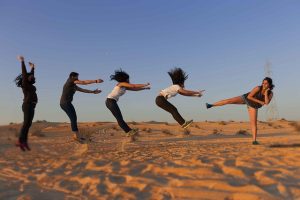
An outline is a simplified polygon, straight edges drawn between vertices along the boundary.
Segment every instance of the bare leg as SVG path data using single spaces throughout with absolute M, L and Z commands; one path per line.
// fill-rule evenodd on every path
M 248 110 L 250 122 L 251 129 L 252 131 L 253 141 L 256 141 L 257 133 L 257 118 L 258 110 L 251 107 L 249 107 Z
M 229 104 L 245 104 L 245 103 L 241 96 L 236 96 L 238 97 L 233 97 L 233 98 L 222 100 L 212 104 L 212 106 L 223 106 Z

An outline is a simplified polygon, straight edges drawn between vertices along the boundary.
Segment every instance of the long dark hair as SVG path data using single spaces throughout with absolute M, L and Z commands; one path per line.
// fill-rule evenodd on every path
M 23 78 L 22 74 L 19 74 L 14 80 L 15 83 L 17 87 L 22 87 Z M 31 73 L 27 73 L 27 77 L 28 77 L 33 74 Z
M 270 86 L 270 92 L 269 90 L 268 95 L 270 95 L 271 91 L 274 89 L 275 85 L 274 86 L 273 81 L 270 77 L 266 77 L 262 80 L 265 81 L 267 81 Z M 261 92 L 263 88 L 261 85 L 260 88 L 260 92 Z
M 110 76 L 110 80 L 116 80 L 118 82 L 128 82 L 129 78 L 129 76 L 126 72 L 121 69 L 117 70 L 115 70 L 114 74 Z
M 172 80 L 173 84 L 182 85 L 184 85 L 185 80 L 189 79 L 188 78 L 188 75 L 180 68 L 175 67 L 174 69 L 171 69 L 168 73 Z

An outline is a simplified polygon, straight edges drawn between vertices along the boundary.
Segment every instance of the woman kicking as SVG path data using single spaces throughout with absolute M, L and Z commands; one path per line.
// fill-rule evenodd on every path
M 211 104 L 206 103 L 207 110 L 208 109 L 212 107 L 221 106 L 229 104 L 246 104 L 248 108 L 248 110 L 250 121 L 251 128 L 253 137 L 253 141 L 252 143 L 253 145 L 257 145 L 259 144 L 256 139 L 257 139 L 257 121 L 258 109 L 265 105 L 269 104 L 273 96 L 273 92 L 272 91 L 274 87 L 272 79 L 268 77 L 264 78 L 261 86 L 259 86 L 255 87 L 252 91 L 241 96 L 236 97 L 224 100 Z
M 177 93 L 182 94 L 180 95 L 188 96 L 201 97 L 204 90 L 200 91 L 191 91 L 184 89 L 184 83 L 186 79 L 187 81 L 188 75 L 180 68 L 175 68 L 171 70 L 168 73 L 172 80 L 173 84 L 173 85 L 165 89 L 160 91 L 159 95 L 156 98 L 156 104 L 161 108 L 170 113 L 176 121 L 180 124 L 182 128 L 187 128 L 193 121 L 194 120 L 185 121 L 181 115 L 179 113 L 176 107 L 169 102 L 168 99 L 177 95 Z
M 69 76 L 69 77 L 64 85 L 63 90 L 60 101 L 60 107 L 65 111 L 69 118 L 71 122 L 71 128 L 74 134 L 73 133 L 73 138 L 81 143 L 85 142 L 85 137 L 81 136 L 79 133 L 77 125 L 77 117 L 75 109 L 73 105 L 72 106 L 73 97 L 76 91 L 87 93 L 98 94 L 102 91 L 97 89 L 95 90 L 89 90 L 78 87 L 77 84 L 82 85 L 86 85 L 96 83 L 101 83 L 104 81 L 100 79 L 94 80 L 78 80 L 79 74 L 75 72 L 71 72 Z
M 37 104 L 38 100 L 36 92 L 36 87 L 34 86 L 35 80 L 34 72 L 35 66 L 33 63 L 29 62 L 29 63 L 31 70 L 29 73 L 27 72 L 23 56 L 18 56 L 17 59 L 21 62 L 22 74 L 20 74 L 17 78 L 16 76 L 15 82 L 18 87 L 21 87 L 24 95 L 24 99 L 23 101 L 22 108 L 24 115 L 24 119 L 22 127 L 20 131 L 19 139 L 15 146 L 19 146 L 22 151 L 28 150 L 31 150 L 28 144 L 28 134 L 30 127 L 31 127 L 34 116 L 36 104 Z
M 118 82 L 117 84 L 112 91 L 108 96 L 106 100 L 106 106 L 111 112 L 116 119 L 119 125 L 123 130 L 126 134 L 126 136 L 131 136 L 135 135 L 138 131 L 138 129 L 131 129 L 124 120 L 121 112 L 117 103 L 117 102 L 121 96 L 125 94 L 126 90 L 134 91 L 138 91 L 148 89 L 150 89 L 150 83 L 142 84 L 131 84 L 129 80 L 129 75 L 125 72 L 120 69 L 121 70 L 116 70 L 114 74 L 110 76 L 110 79 Z

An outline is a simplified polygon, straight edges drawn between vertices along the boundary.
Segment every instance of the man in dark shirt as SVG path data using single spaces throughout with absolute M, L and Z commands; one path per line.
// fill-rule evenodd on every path
M 77 117 L 75 109 L 73 105 L 72 106 L 73 97 L 76 91 L 79 91 L 85 93 L 89 93 L 98 94 L 102 91 L 97 89 L 95 90 L 89 90 L 78 87 L 76 84 L 86 85 L 96 83 L 101 83 L 104 81 L 100 79 L 94 80 L 79 80 L 78 78 L 79 74 L 75 72 L 71 72 L 69 76 L 69 77 L 64 85 L 62 95 L 60 101 L 60 105 L 61 107 L 66 113 L 70 119 L 71 123 L 71 128 L 73 132 L 74 133 L 73 138 L 81 143 L 85 142 L 85 138 L 79 134 L 78 128 L 77 125 Z

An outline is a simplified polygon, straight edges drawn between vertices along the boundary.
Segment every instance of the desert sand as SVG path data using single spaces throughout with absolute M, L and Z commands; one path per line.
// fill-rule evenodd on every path
M 80 144 L 71 140 L 70 124 L 44 122 L 34 123 L 30 136 L 30 143 L 32 150 L 28 152 L 22 152 L 14 145 L 20 124 L 13 124 L 0 127 L 0 199 L 56 199 L 201 199 L 240 199 L 244 200 L 267 199 L 300 199 L 300 139 L 299 124 L 285 120 L 280 120 L 275 122 L 260 122 L 258 138 L 260 145 L 253 146 L 248 122 L 195 122 L 186 133 L 176 124 L 153 122 L 130 123 L 131 127 L 140 129 L 137 141 L 132 142 L 129 138 L 122 136 L 122 132 L 116 123 L 92 122 L 78 124 L 83 134 L 91 136 L 93 141 L 87 144 Z

